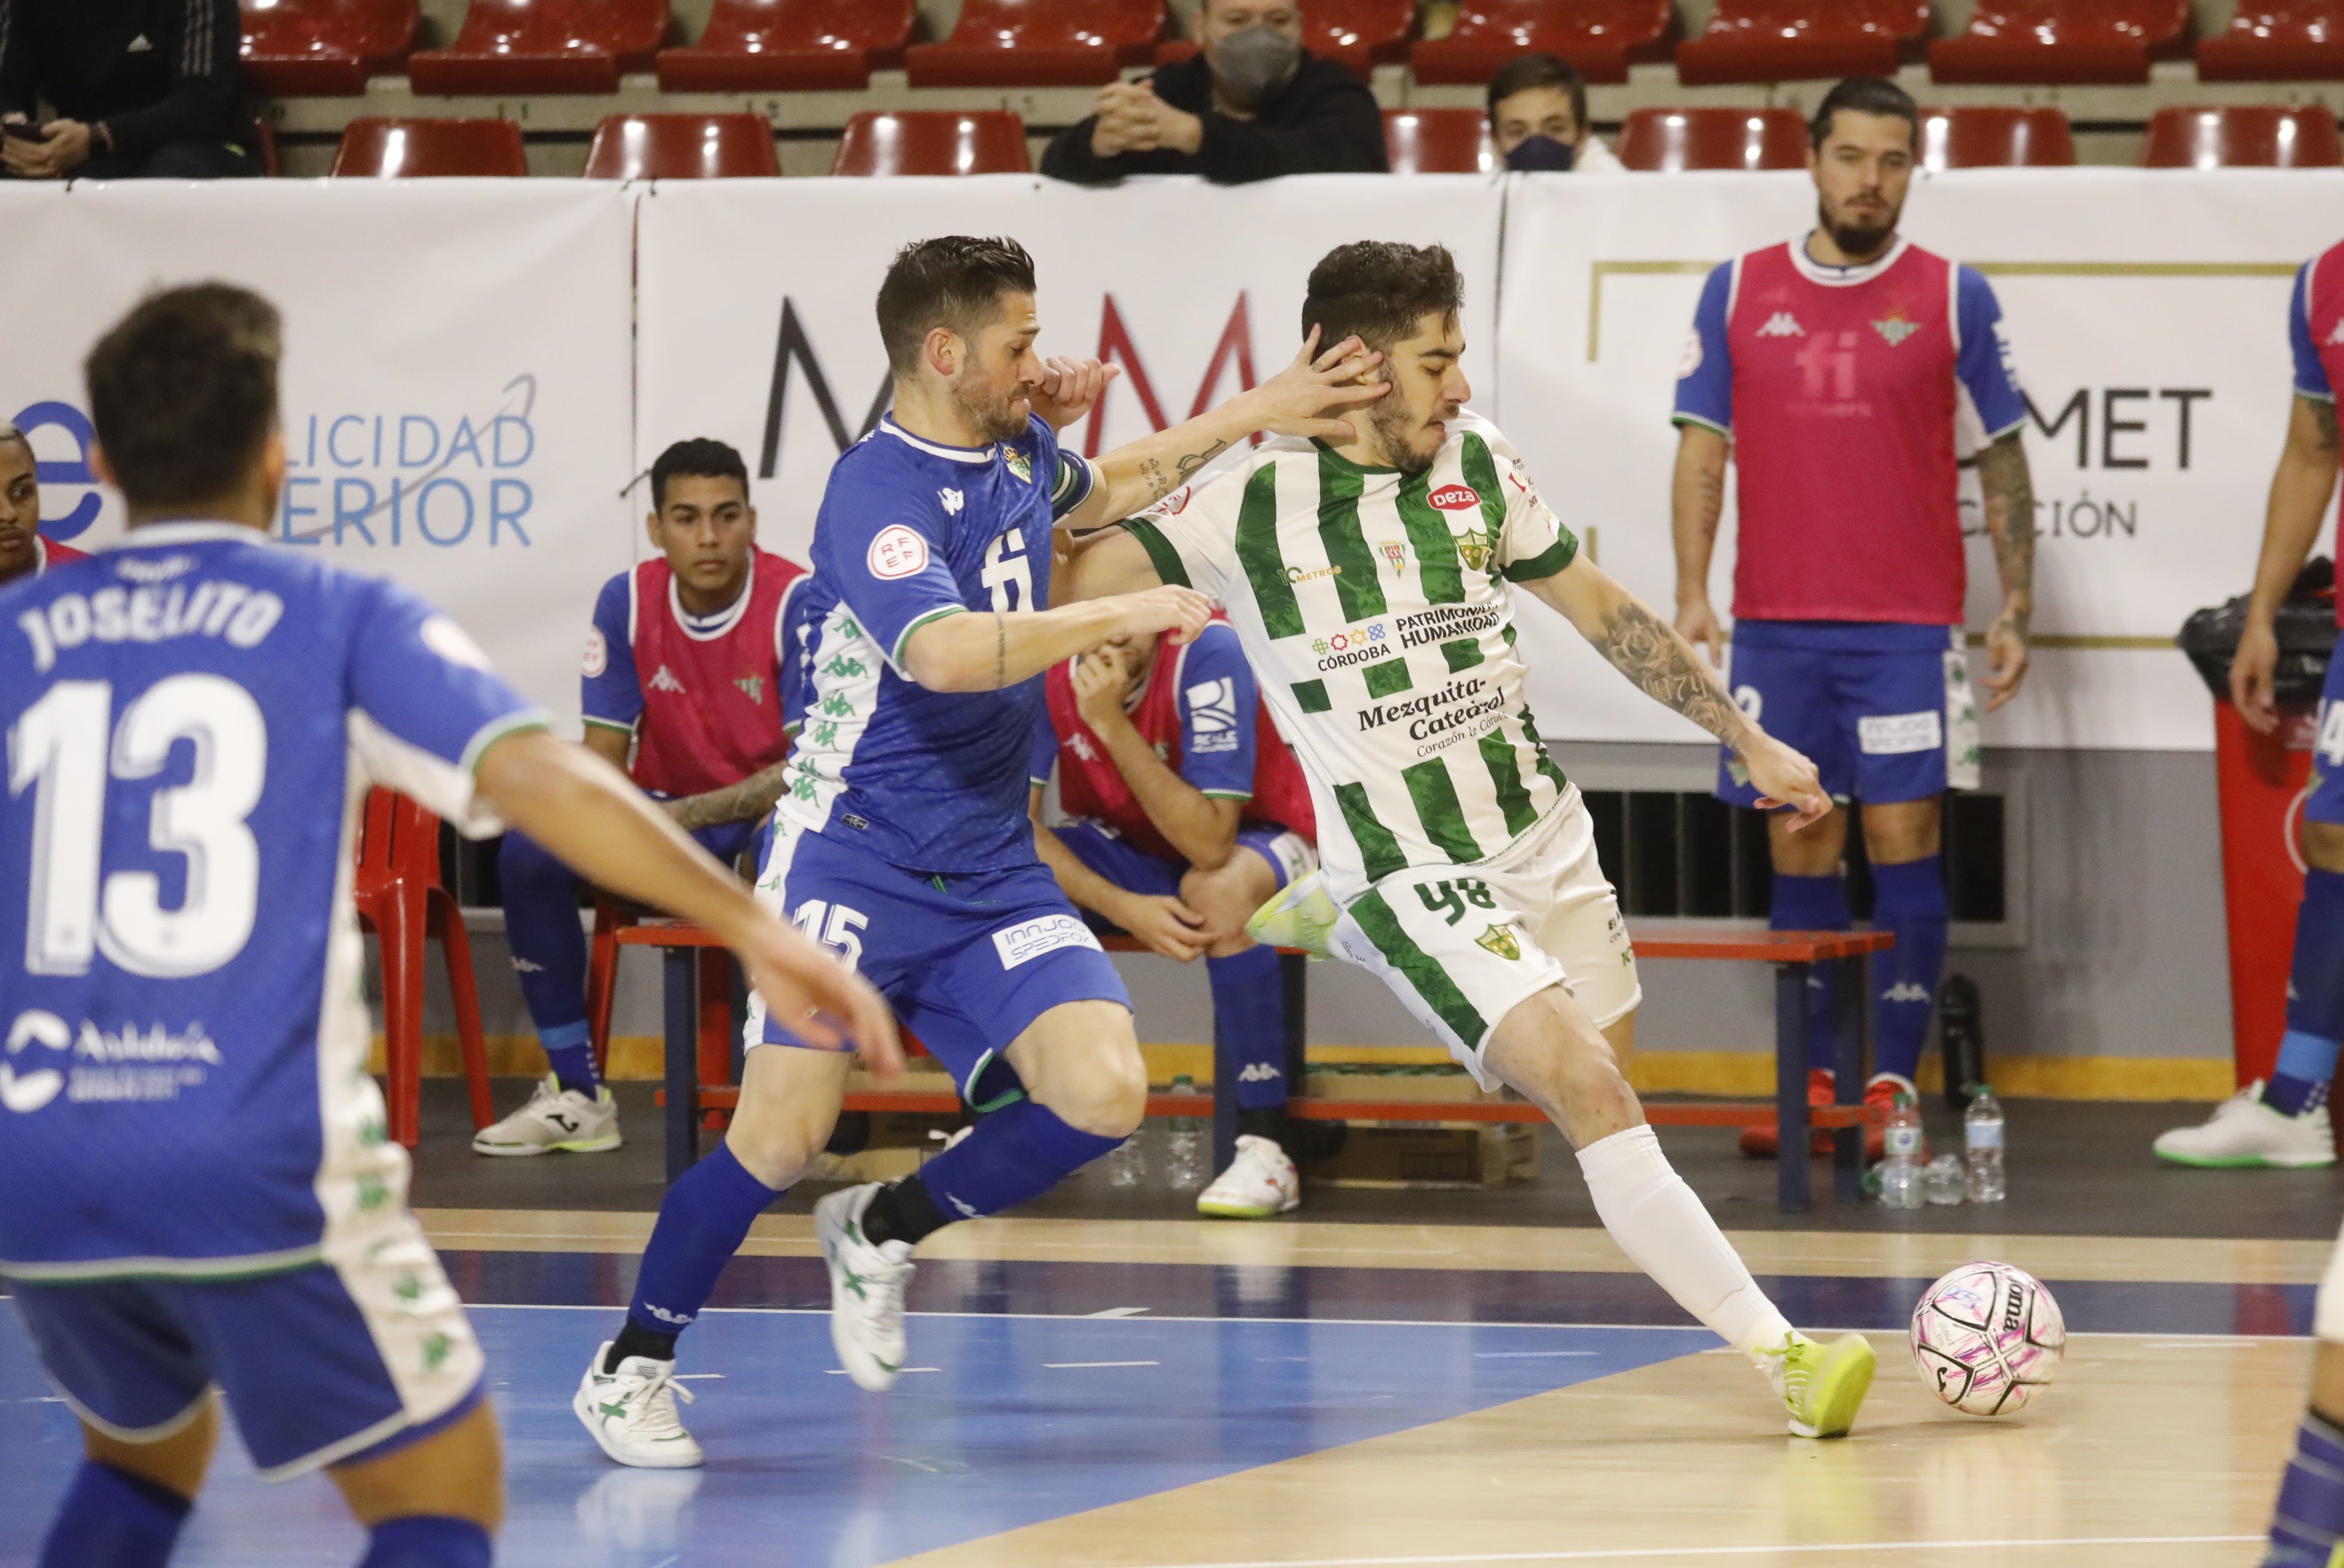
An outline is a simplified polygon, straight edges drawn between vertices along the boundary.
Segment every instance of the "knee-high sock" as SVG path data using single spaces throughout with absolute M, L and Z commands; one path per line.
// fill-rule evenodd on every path
M 1637 1265 L 1695 1318 L 1754 1361 L 1764 1348 L 1779 1349 L 1792 1326 L 1759 1288 L 1700 1201 L 1670 1165 L 1651 1126 L 1641 1125 L 1605 1137 L 1577 1155 L 1600 1218 L 1613 1239 Z
M 934 1202 L 936 1213 L 949 1221 L 999 1212 L 1045 1192 L 1082 1166 L 1119 1146 L 1123 1139 L 1102 1137 L 1076 1129 L 1037 1102 L 1026 1099 L 985 1116 L 969 1136 L 940 1154 L 899 1185 L 918 1184 Z M 919 1237 L 899 1234 L 899 1239 L 915 1241 Z
M 562 1087 L 592 1095 L 600 1086 L 591 1056 L 585 998 L 587 945 L 579 918 L 576 874 L 542 847 L 518 831 L 507 832 L 499 855 L 499 873 L 513 961 L 524 1000 L 551 1067 Z
M 2344 1040 L 2344 873 L 2315 869 L 2309 872 L 2297 925 L 2285 1035 L 2276 1067 L 2262 1093 L 2263 1101 L 2283 1114 L 2297 1115 L 2323 1102 L 2337 1067 L 2340 1040 Z
M 1941 856 L 1935 855 L 1913 861 L 1872 867 L 1876 896 L 1873 924 L 1894 933 L 1895 947 L 1874 960 L 1879 990 L 1875 1016 L 1877 1030 L 1877 1071 L 1914 1081 L 1945 963 L 1948 916 Z
M 1285 991 L 1279 957 L 1272 947 L 1254 946 L 1234 955 L 1207 960 L 1220 1052 L 1216 1070 L 1231 1073 L 1238 1114 L 1276 1119 L 1283 1112 L 1289 1090 L 1286 1076 L 1288 1049 Z
M 698 1162 L 669 1189 L 642 1260 L 629 1314 L 629 1324 L 651 1336 L 664 1336 L 671 1349 L 674 1336 L 694 1321 L 712 1292 L 723 1268 L 738 1250 L 756 1216 L 782 1192 L 765 1186 L 742 1166 L 726 1144 Z
M 489 1532 L 476 1523 L 445 1516 L 409 1516 L 385 1521 L 372 1529 L 369 1551 L 358 1568 L 490 1568 L 494 1550 Z
M 1844 876 L 1835 871 L 1824 876 L 1793 875 L 1775 871 L 1770 896 L 1770 930 L 1846 931 L 1852 923 Z M 1806 1059 L 1810 1067 L 1830 1068 L 1835 1061 L 1834 1027 L 1838 963 L 1834 960 L 1811 965 L 1807 995 Z
M 39 1568 L 164 1568 L 193 1503 L 164 1487 L 102 1462 L 85 1460 L 58 1508 L 38 1560 Z
M 2344 1432 L 2315 1412 L 2308 1411 L 2299 1429 L 2295 1450 L 2282 1480 L 2268 1533 L 2270 1550 L 2265 1563 L 2283 1568 L 2327 1568 L 2334 1550 L 2344 1538 Z

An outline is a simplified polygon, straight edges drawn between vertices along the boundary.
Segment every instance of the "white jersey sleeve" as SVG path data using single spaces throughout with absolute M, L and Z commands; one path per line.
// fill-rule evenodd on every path
M 1162 582 L 1192 588 L 1219 602 L 1228 603 L 1229 584 L 1238 576 L 1238 528 L 1248 505 L 1262 507 L 1275 516 L 1275 466 L 1239 465 L 1182 487 L 1123 525 L 1147 549 Z
M 1503 503 L 1503 520 L 1497 543 L 1497 558 L 1501 574 L 1511 582 L 1531 582 L 1555 575 L 1569 566 L 1579 549 L 1577 538 L 1543 500 L 1519 454 L 1500 432 L 1485 422 L 1478 422 L 1475 432 L 1487 444 Z

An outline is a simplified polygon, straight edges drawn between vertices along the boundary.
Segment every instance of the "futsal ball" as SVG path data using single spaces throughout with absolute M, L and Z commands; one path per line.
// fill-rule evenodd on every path
M 2046 1287 L 2026 1272 L 2006 1263 L 1983 1261 L 1963 1265 L 1933 1283 L 1922 1296 L 1910 1321 L 1910 1346 L 1923 1381 L 1949 1406 L 1974 1416 L 2011 1415 L 2041 1393 L 2055 1378 L 2064 1352 L 2065 1323 L 2059 1309 Z

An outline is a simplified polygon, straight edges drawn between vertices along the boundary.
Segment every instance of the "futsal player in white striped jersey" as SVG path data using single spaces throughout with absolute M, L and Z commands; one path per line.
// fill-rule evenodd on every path
M 1832 1437 L 1849 1431 L 1874 1370 L 1872 1348 L 1854 1334 L 1825 1346 L 1798 1334 L 1760 1289 L 1693 1193 L 1669 1165 L 1621 1068 L 1641 997 L 1631 947 L 1580 796 L 1546 753 L 1528 705 L 1513 618 L 1517 584 L 1555 608 L 1645 692 L 1709 729 L 1743 759 L 1764 799 L 1803 826 L 1831 809 L 1812 763 L 1753 722 L 1670 625 L 1586 559 L 1495 427 L 1464 409 L 1462 280 L 1446 249 L 1362 241 L 1329 252 L 1310 276 L 1302 327 L 1326 343 L 1355 335 L 1383 357 L 1389 390 L 1347 444 L 1271 438 L 1228 469 L 1077 545 L 1070 574 L 1073 598 L 1136 592 L 1157 581 L 1190 586 L 1222 601 L 1310 782 L 1323 861 L 1316 918 L 1308 914 L 1310 878 L 1280 897 L 1290 931 L 1330 930 L 1333 952 L 1376 973 L 1486 1089 L 1504 1082 L 1536 1102 L 1571 1137 L 1603 1223 L 1628 1255 L 1691 1313 L 1751 1358 L 1783 1395 L 1794 1435 Z

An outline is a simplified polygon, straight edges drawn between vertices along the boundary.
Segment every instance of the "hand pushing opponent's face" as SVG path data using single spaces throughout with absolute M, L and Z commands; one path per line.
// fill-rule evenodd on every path
M 989 442 L 1013 440 L 1026 434 L 1032 411 L 1030 391 L 1043 383 L 1044 367 L 1034 348 L 1039 324 L 1033 295 L 1020 292 L 1003 295 L 995 317 L 970 338 L 940 327 L 945 343 L 931 337 L 931 352 L 950 357 L 946 375 L 954 407 L 983 439 Z
M 1430 468 L 1449 436 L 1449 425 L 1472 393 L 1460 364 L 1465 345 L 1460 319 L 1451 312 L 1429 312 L 1420 318 L 1414 334 L 1387 349 L 1383 369 L 1392 389 L 1368 407 L 1368 420 L 1388 465 L 1410 475 Z
M 27 442 L 21 436 L 0 440 L 0 582 L 31 571 L 35 564 L 39 504 L 35 460 Z
M 756 516 L 740 482 L 732 477 L 676 474 L 668 478 L 663 506 L 649 519 L 650 538 L 665 556 L 690 613 L 706 615 L 732 602 L 748 575 L 755 541 Z
M 1840 108 L 1833 115 L 1833 126 L 1821 146 L 1811 150 L 1808 162 L 1819 195 L 1819 222 L 1844 254 L 1854 260 L 1868 260 L 1884 249 L 1896 230 L 1913 174 L 1915 126 L 1903 116 L 1881 116 Z

